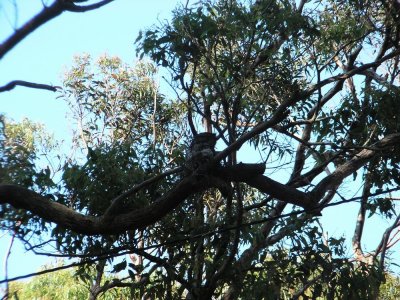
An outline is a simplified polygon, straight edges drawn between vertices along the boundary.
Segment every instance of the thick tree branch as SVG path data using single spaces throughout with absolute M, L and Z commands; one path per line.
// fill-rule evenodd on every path
M 51 91 L 56 92 L 56 90 L 61 87 L 44 84 L 41 84 L 35 83 L 19 80 L 14 80 L 5 85 L 0 87 L 0 93 L 2 92 L 9 91 L 13 89 L 17 86 L 22 86 L 30 88 L 38 89 L 42 89 Z
M 59 203 L 50 200 L 32 191 L 16 185 L 0 185 L 0 204 L 9 204 L 16 208 L 28 210 L 48 221 L 53 222 L 62 227 L 70 229 L 76 232 L 90 235 L 99 234 L 114 234 L 137 228 L 142 228 L 152 224 L 159 220 L 175 208 L 190 195 L 209 188 L 220 188 L 221 179 L 236 182 L 244 182 L 257 189 L 270 195 L 279 200 L 301 206 L 307 209 L 312 209 L 324 195 L 327 191 L 334 190 L 347 177 L 364 165 L 373 157 L 382 151 L 392 147 L 400 143 L 400 134 L 391 134 L 374 144 L 371 148 L 362 150 L 349 161 L 340 166 L 330 175 L 324 179 L 309 193 L 302 192 L 290 186 L 282 184 L 262 175 L 265 167 L 261 164 L 239 164 L 232 167 L 228 167 L 211 170 L 217 176 L 193 174 L 185 178 L 173 189 L 148 206 L 132 211 L 116 215 L 107 215 L 96 217 L 83 215 Z
M 306 208 L 312 208 L 313 203 L 309 195 L 290 186 L 278 182 L 268 177 L 263 175 L 265 168 L 264 164 L 245 164 L 241 163 L 230 167 L 226 167 L 216 171 L 218 175 L 226 180 L 236 182 L 244 182 L 260 191 L 268 194 L 276 199 Z
M 271 179 L 267 177 L 262 175 L 258 175 L 258 176 L 248 180 L 244 180 L 247 184 L 257 189 L 262 192 L 266 193 L 275 198 L 285 202 L 300 206 L 306 209 L 311 209 L 314 203 L 307 193 L 302 192 L 290 186 L 285 185 Z
M 60 226 L 71 230 L 75 232 L 91 235 L 100 234 L 114 234 L 137 228 L 142 228 L 152 224 L 159 220 L 175 208 L 188 197 L 200 191 L 210 188 L 218 188 L 222 180 L 211 176 L 201 176 L 196 173 L 185 178 L 170 191 L 148 206 L 143 208 L 116 215 L 105 215 L 98 217 L 89 216 L 81 214 L 59 203 L 50 200 L 34 192 L 22 187 L 14 185 L 0 185 L 0 204 L 9 204 L 16 208 L 24 209 L 29 211 L 45 220 L 56 223 Z M 249 178 L 255 172 L 242 172 L 243 179 Z M 257 168 L 257 171 L 262 173 L 264 169 Z M 237 168 L 231 171 L 236 172 Z
M 91 235 L 100 234 L 115 234 L 130 230 L 137 228 L 142 228 L 154 223 L 178 206 L 181 202 L 191 195 L 204 189 L 213 187 L 213 181 L 198 181 L 194 175 L 184 179 L 174 188 L 168 193 L 153 203 L 146 207 L 114 216 L 104 216 L 96 217 L 83 215 L 59 203 L 50 200 L 34 192 L 22 187 L 14 185 L 0 185 L 0 204 L 8 203 L 14 207 L 28 210 L 46 220 L 57 224 L 62 227 L 69 229 L 75 232 Z
M 377 142 L 367 149 L 362 150 L 352 158 L 352 159 L 338 167 L 332 174 L 326 177 L 316 186 L 312 192 L 314 199 L 317 201 L 322 198 L 325 193 L 329 190 L 335 189 L 341 184 L 344 179 L 356 171 L 363 166 L 372 158 L 381 152 L 397 145 L 400 143 L 400 133 L 397 133 L 388 135 Z

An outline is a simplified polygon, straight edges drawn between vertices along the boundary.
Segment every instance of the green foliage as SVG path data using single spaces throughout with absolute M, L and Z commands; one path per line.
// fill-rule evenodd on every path
M 379 299 L 382 300 L 389 300 L 396 299 L 400 297 L 400 278 L 397 277 L 390 274 L 388 274 L 387 276 L 386 274 L 385 282 L 381 285 L 380 290 Z
M 289 35 L 299 31 L 312 32 L 312 24 L 308 24 L 308 19 L 294 12 L 289 5 L 261 2 L 250 6 L 239 1 L 206 1 L 194 8 L 185 7 L 176 10 L 171 23 L 149 29 L 141 34 L 137 40 L 141 56 L 146 54 L 159 64 L 168 68 L 174 78 L 172 84 L 188 92 L 187 86 L 191 86 L 189 96 L 191 108 L 198 113 L 209 108 L 212 115 L 205 117 L 215 120 L 216 125 L 223 131 L 238 122 L 244 125 L 250 123 L 259 122 L 262 118 L 259 112 L 267 116 L 302 83 L 296 80 L 301 71 L 297 56 L 293 57 L 289 47 L 298 47 L 296 39 L 291 40 L 282 51 L 276 51 L 275 39 L 285 35 Z M 257 67 L 257 80 L 253 80 L 251 68 L 253 63 Z M 242 130 L 228 132 L 233 136 L 240 135 Z M 232 110 L 231 118 L 225 114 Z
M 31 300 L 31 299 L 52 300 L 66 300 L 64 299 L 79 300 L 88 299 L 89 291 L 84 282 L 75 275 L 74 270 L 63 270 L 53 273 L 51 273 L 38 276 L 27 282 L 20 281 L 14 282 L 10 284 L 10 299 Z M 114 289 L 100 295 L 97 299 L 101 300 L 122 299 L 131 299 L 129 290 L 125 289 Z M 103 282 L 109 281 L 113 279 L 112 277 L 105 277 Z M 52 264 L 45 267 L 52 269 Z
M 65 184 L 65 188 L 70 191 L 70 195 L 67 199 L 74 201 L 67 204 L 79 210 L 87 209 L 90 214 L 99 215 L 110 205 L 110 200 L 133 184 L 141 182 L 146 176 L 145 172 L 140 166 L 134 151 L 129 143 L 120 145 L 99 147 L 94 149 L 88 148 L 87 162 L 83 166 L 75 165 L 68 165 L 64 166 L 63 180 Z M 144 206 L 147 201 L 134 203 L 141 200 L 139 196 L 134 199 L 126 199 L 127 203 L 131 202 L 132 207 Z M 92 198 L 92 202 L 87 200 Z M 127 208 L 121 207 L 122 210 Z
M 86 299 L 88 293 L 84 286 L 74 279 L 72 271 L 61 271 L 54 274 L 43 275 L 35 278 L 29 282 L 26 283 L 22 282 L 16 282 L 11 284 L 10 289 L 10 295 L 18 299 L 60 299 Z
M 65 73 L 64 89 L 61 96 L 70 105 L 73 118 L 77 126 L 74 136 L 75 147 L 83 147 L 83 151 L 76 151 L 76 159 L 70 159 L 65 162 L 62 169 L 62 179 L 58 201 L 77 210 L 96 215 L 102 215 L 112 201 L 123 192 L 156 174 L 167 167 L 174 167 L 183 160 L 182 128 L 177 126 L 181 121 L 179 106 L 166 100 L 159 92 L 156 80 L 156 69 L 151 63 L 139 62 L 133 67 L 123 64 L 119 58 L 103 56 L 94 64 L 89 55 L 75 57 L 75 66 Z M 103 248 L 108 248 L 116 242 L 120 248 L 131 242 L 127 236 L 113 237 L 87 237 L 56 227 L 52 231 L 52 235 L 57 241 L 58 248 L 69 253 L 80 251 L 87 253 L 101 253 Z M 152 185 L 120 203 L 113 213 L 116 214 L 146 206 L 171 184 L 166 181 L 162 186 Z
M 54 146 L 52 139 L 45 131 L 42 125 L 33 123 L 25 118 L 21 123 L 13 122 L 3 118 L 3 124 L 2 133 L 4 137 L 1 146 L 1 167 L 2 173 L 1 181 L 4 182 L 20 184 L 27 187 L 32 187 L 36 185 L 41 187 L 52 185 L 48 167 L 46 169 L 38 171 L 35 165 L 38 159 L 38 155 L 44 150 L 48 150 Z
M 77 123 L 80 132 L 76 132 L 76 137 L 84 147 L 93 146 L 101 143 L 110 144 L 118 142 L 126 142 L 136 145 L 149 146 L 154 142 L 169 138 L 165 135 L 170 134 L 170 122 L 178 117 L 177 113 L 158 91 L 159 87 L 155 77 L 157 70 L 153 64 L 139 61 L 135 66 L 131 67 L 123 63 L 119 58 L 104 56 L 99 58 L 95 66 L 89 55 L 75 56 L 75 65 L 65 73 L 64 88 L 61 97 L 69 103 L 72 111 L 72 116 Z

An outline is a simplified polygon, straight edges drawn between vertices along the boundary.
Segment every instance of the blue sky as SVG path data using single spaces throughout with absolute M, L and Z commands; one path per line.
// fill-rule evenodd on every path
M 17 79 L 49 84 L 60 85 L 63 70 L 72 64 L 74 54 L 89 53 L 95 58 L 105 53 L 118 56 L 128 63 L 136 60 L 134 42 L 140 30 L 169 17 L 178 0 L 153 0 L 149 1 L 115 0 L 116 1 L 98 10 L 82 14 L 66 13 L 47 23 L 29 36 L 19 44 L 0 61 L 0 86 Z M 66 116 L 67 109 L 65 103 L 55 98 L 58 94 L 47 91 L 18 87 L 10 92 L 0 93 L 0 112 L 17 121 L 27 117 L 34 121 L 44 123 L 49 131 L 54 133 L 57 139 L 63 139 L 70 130 Z M 354 204 L 348 204 L 340 207 L 330 208 L 324 211 L 324 225 L 330 236 L 339 236 L 345 233 L 349 238 L 353 231 L 357 208 Z M 25 254 L 20 244 L 16 242 L 10 259 L 9 270 L 9 277 L 27 274 L 36 271 L 48 258 Z M 14 19 L 11 1 L 1 0 L 0 5 L 0 40 L 4 40 L 12 30 L 10 26 Z M 381 234 L 388 224 L 377 219 L 367 224 L 366 233 L 371 237 L 367 240 L 374 248 Z M 41 0 L 21 1 L 18 13 L 20 24 L 40 8 Z M 3 260 L 9 238 L 5 236 L 0 236 L 0 260 Z M 0 280 L 5 276 L 1 263 Z M 353 184 L 350 180 L 347 186 L 349 190 Z M 345 186 L 342 194 L 346 194 Z

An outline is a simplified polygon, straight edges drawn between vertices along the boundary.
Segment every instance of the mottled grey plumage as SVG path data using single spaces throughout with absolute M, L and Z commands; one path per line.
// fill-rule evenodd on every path
M 187 168 L 190 173 L 198 169 L 202 170 L 202 166 L 205 166 L 215 155 L 216 136 L 212 133 L 205 132 L 196 135 L 193 140 L 190 146 L 187 154 L 186 165 Z

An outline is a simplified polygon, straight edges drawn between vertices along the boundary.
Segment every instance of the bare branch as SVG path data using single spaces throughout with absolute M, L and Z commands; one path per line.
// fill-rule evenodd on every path
M 97 3 L 92 4 L 84 6 L 74 4 L 73 1 L 65 3 L 65 10 L 72 12 L 77 12 L 79 13 L 97 9 L 101 7 L 114 1 L 115 0 L 104 0 Z
M 314 203 L 312 199 L 309 195 L 294 188 L 290 186 L 282 184 L 267 177 L 267 176 L 260 175 L 250 179 L 244 180 L 247 184 L 257 189 L 262 192 L 266 193 L 275 198 L 285 202 L 300 206 L 306 209 L 312 209 Z
M 356 225 L 352 241 L 354 254 L 356 259 L 360 260 L 363 256 L 363 251 L 361 246 L 361 242 L 365 221 L 365 217 L 367 209 L 366 204 L 367 206 L 367 201 L 370 195 L 370 190 L 372 185 L 370 171 L 368 171 L 365 181 L 361 200 L 360 205 L 358 216 L 356 221 Z
M 31 33 L 45 23 L 61 14 L 63 11 L 63 7 L 61 1 L 55 1 L 51 6 L 45 7 L 36 15 L 26 23 L 22 27 L 18 29 L 6 40 L 0 45 L 0 59 L 9 51 L 22 40 Z
M 389 239 L 391 234 L 394 229 L 400 226 L 400 215 L 398 215 L 395 220 L 391 226 L 387 228 L 382 237 L 381 241 L 376 250 L 374 256 L 376 256 L 381 253 L 381 258 L 379 264 L 381 271 L 382 269 L 383 271 L 386 254 L 387 248 L 388 250 L 388 245 Z
M 59 89 L 62 87 L 44 84 L 34 83 L 26 81 L 20 80 L 14 80 L 5 85 L 0 87 L 0 93 L 2 92 L 9 91 L 13 89 L 17 86 L 22 86 L 30 88 L 38 89 L 42 89 L 51 91 L 56 92 L 58 88 Z
M 246 164 L 240 163 L 231 167 L 227 167 L 217 170 L 217 174 L 221 177 L 229 181 L 238 182 L 244 182 L 262 192 L 266 193 L 279 200 L 297 205 L 306 208 L 311 208 L 313 203 L 309 195 L 290 186 L 278 182 L 262 174 L 266 167 L 262 164 Z
M 384 62 L 393 58 L 399 55 L 400 55 L 400 48 L 399 48 L 388 54 L 380 59 L 373 62 L 364 64 L 347 72 L 330 77 L 323 80 L 322 80 L 316 84 L 313 85 L 308 88 L 305 93 L 306 95 L 310 95 L 320 88 L 330 83 L 332 83 L 342 79 L 342 80 L 350 78 L 355 75 L 359 74 L 360 75 L 364 74 L 365 76 L 365 71 L 369 70 L 367 69 L 372 69 L 380 65 Z
M 104 0 L 90 5 L 84 6 L 78 6 L 73 3 L 74 2 L 62 0 L 55 0 L 51 6 L 45 6 L 41 11 L 29 20 L 23 25 L 18 29 L 8 38 L 0 45 L 0 59 L 9 51 L 21 41 L 25 38 L 31 33 L 42 25 L 61 14 L 65 11 L 78 12 L 83 12 L 91 10 L 96 9 L 109 3 L 114 0 Z

